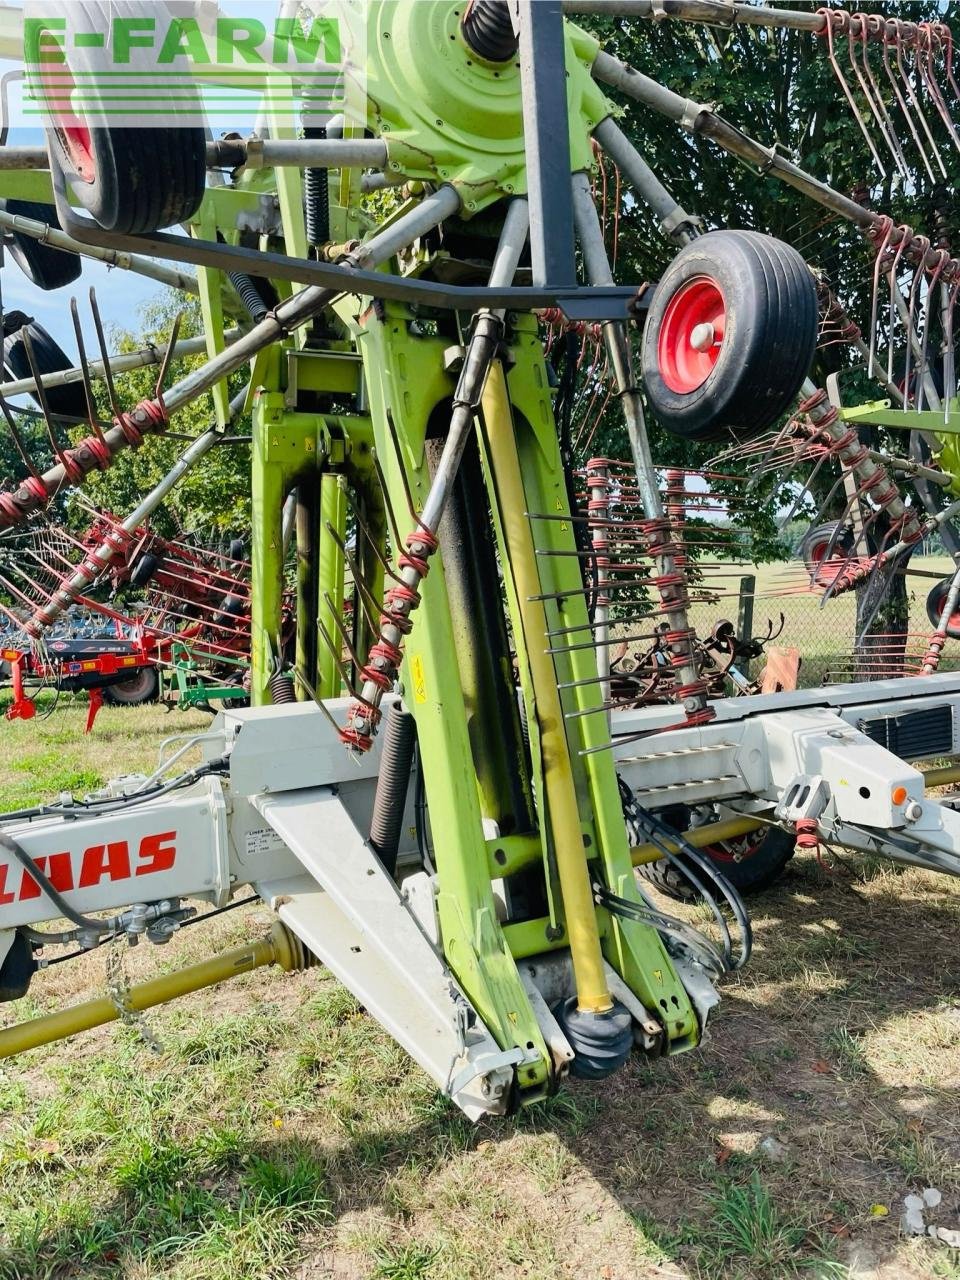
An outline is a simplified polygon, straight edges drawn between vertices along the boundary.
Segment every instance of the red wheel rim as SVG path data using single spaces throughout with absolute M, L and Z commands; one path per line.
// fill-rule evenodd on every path
M 57 127 L 57 132 L 69 161 L 81 180 L 88 184 L 94 182 L 96 175 L 95 164 L 92 153 L 91 134 L 89 128 L 77 120 L 72 124 L 62 124 Z
M 930 613 L 940 615 L 946 602 L 950 587 L 950 583 L 944 582 L 933 588 L 930 594 Z M 954 635 L 960 635 L 960 611 L 954 611 L 950 616 L 946 624 L 948 632 Z
M 72 95 L 76 85 L 69 67 L 64 63 L 44 66 L 41 74 L 46 106 L 52 117 L 53 126 L 68 161 L 79 178 L 85 183 L 92 184 L 97 176 L 92 147 L 91 130 L 76 113 L 72 104 Z
M 702 851 L 714 861 L 730 863 L 738 860 L 742 862 L 748 860 L 758 852 L 766 832 L 759 835 L 746 835 L 737 839 L 716 844 L 705 846 Z
M 806 561 L 812 585 L 826 588 L 831 584 L 847 563 L 848 559 L 838 538 L 834 543 L 830 558 L 825 558 L 831 539 L 826 537 L 807 548 Z
M 706 382 L 718 362 L 725 333 L 726 309 L 723 293 L 715 281 L 705 276 L 698 276 L 686 282 L 672 298 L 666 309 L 658 337 L 658 368 L 663 381 L 670 390 L 679 394 L 691 394 Z

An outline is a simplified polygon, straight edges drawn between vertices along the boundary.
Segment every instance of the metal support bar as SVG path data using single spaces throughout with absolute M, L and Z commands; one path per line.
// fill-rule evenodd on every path
M 696 219 L 679 206 L 611 116 L 602 121 L 594 131 L 594 137 L 606 153 L 624 173 L 636 192 L 660 219 L 661 230 L 673 240 L 681 245 L 691 242 L 696 236 Z
M 517 0 L 519 19 L 519 54 L 530 217 L 530 243 L 534 285 L 570 286 L 576 282 L 572 208 L 569 183 L 570 155 L 563 19 L 559 0 Z

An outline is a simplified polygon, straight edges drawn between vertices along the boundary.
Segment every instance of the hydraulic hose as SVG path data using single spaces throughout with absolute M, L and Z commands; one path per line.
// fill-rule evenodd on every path
M 412 770 L 414 751 L 416 744 L 416 728 L 413 716 L 395 704 L 387 718 L 371 824 L 369 842 L 386 870 L 392 877 L 395 873 L 406 800 Z
M 254 323 L 259 323 L 269 312 L 269 308 L 257 288 L 252 278 L 247 274 L 240 272 L 232 272 L 228 277 L 245 309 Z

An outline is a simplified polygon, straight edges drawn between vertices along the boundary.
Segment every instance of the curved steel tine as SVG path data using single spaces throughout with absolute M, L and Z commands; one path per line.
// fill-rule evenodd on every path
M 372 456 L 373 462 L 380 484 L 385 508 L 393 535 L 395 551 L 399 555 L 404 544 L 403 537 L 399 528 L 383 469 L 374 449 Z M 351 502 L 355 510 L 356 506 Z
M 919 362 L 918 409 L 922 407 L 920 397 L 923 391 L 922 385 L 924 376 L 929 370 L 928 363 L 928 349 L 930 332 L 932 325 L 931 309 L 937 296 L 940 278 L 946 266 L 950 259 L 950 255 L 945 248 L 938 251 L 938 262 L 929 274 L 926 297 L 924 308 L 924 325 Z
M 96 297 L 95 287 L 91 286 L 89 293 L 89 300 L 98 342 L 111 411 L 116 418 L 121 416 L 122 410 L 117 398 L 103 327 L 102 319 Z
M 949 175 L 942 155 L 931 130 L 916 92 L 910 72 L 905 67 L 903 61 L 903 43 L 902 38 L 903 30 L 901 26 L 894 45 L 899 72 L 907 89 L 909 99 L 914 107 L 942 175 L 945 179 Z
M 889 287 L 888 350 L 887 381 L 893 383 L 894 363 L 894 337 L 896 320 L 899 316 L 899 310 L 896 306 L 895 299 L 899 287 L 898 280 L 899 265 L 912 234 L 912 229 L 902 223 L 899 228 L 900 237 L 895 254 L 888 273 Z M 905 382 L 903 409 L 909 408 L 908 386 Z
M 908 299 L 907 316 L 905 321 L 906 339 L 904 382 L 905 409 L 909 409 L 910 389 L 911 357 L 914 353 L 915 347 L 920 348 L 915 322 L 916 307 L 920 282 L 925 277 L 925 269 L 923 265 L 923 258 L 930 242 L 926 237 L 918 236 L 917 241 L 922 247 L 923 251 L 920 255 L 920 263 L 916 266 Z M 923 374 L 923 370 L 917 369 L 918 392 L 915 402 L 919 406 Z
M 837 9 L 835 18 L 832 12 L 826 13 L 825 33 L 827 40 L 828 58 L 862 133 L 882 177 L 886 178 L 886 171 L 868 128 L 856 102 L 855 96 L 842 71 L 834 47 L 834 23 L 843 28 L 847 38 L 851 61 L 853 60 L 850 27 L 851 15 L 844 10 Z
M 42 382 L 29 330 L 29 326 L 25 326 L 22 330 L 24 348 L 33 378 L 36 385 L 36 392 L 52 449 L 59 462 L 63 466 L 65 473 L 69 473 L 70 467 L 57 437 L 45 391 Z
M 338 631 L 357 672 L 361 671 L 363 664 L 353 645 L 352 640 L 329 592 L 324 592 L 323 597 Z
M 886 255 L 893 232 L 893 224 L 891 220 L 878 251 L 874 268 L 870 331 L 870 340 L 868 358 L 867 377 L 873 377 L 877 343 L 877 334 L 879 310 L 879 290 L 883 259 Z
M 331 726 L 339 736 L 342 727 L 337 721 L 318 694 L 315 688 L 300 669 L 295 666 L 291 670 L 295 681 L 299 682 L 311 699 L 324 715 Z
M 379 616 L 381 609 L 365 582 L 353 556 L 346 544 L 332 524 L 327 520 L 325 527 L 339 549 L 350 569 L 368 622 L 375 632 L 379 627 Z
M 881 20 L 883 24 L 883 32 L 881 37 L 882 59 L 884 70 L 913 139 L 916 148 L 931 181 L 935 181 L 935 176 L 909 109 L 890 63 L 888 30 L 891 24 L 898 25 L 896 19 Z
M 359 506 L 349 489 L 345 489 L 344 493 L 358 526 L 363 533 L 368 545 L 373 551 L 386 575 L 399 584 L 403 581 L 400 575 L 396 573 L 372 536 L 360 513 Z M 385 507 L 388 507 L 387 495 L 384 490 Z M 391 528 L 395 526 L 391 517 Z M 394 528 L 394 536 L 396 539 L 396 532 Z
M 158 374 L 155 386 L 155 398 L 162 406 L 163 400 L 163 389 L 172 360 L 174 350 L 178 337 L 184 313 L 180 311 L 176 315 Z
M 908 179 L 910 175 L 898 138 L 884 103 L 869 62 L 869 41 L 871 30 L 875 33 L 881 29 L 881 20 L 878 15 L 854 14 L 851 18 L 851 29 L 850 42 L 853 47 L 853 33 L 852 24 L 859 19 L 860 35 L 862 42 L 862 56 L 863 74 L 856 68 L 864 94 L 890 152 L 894 162 L 902 177 Z
M 0 392 L 0 410 L 6 422 L 18 454 L 33 478 L 40 478 L 40 473 L 25 447 L 23 440 L 15 423 L 12 412 L 5 397 Z
M 398 465 L 397 469 L 399 474 L 409 514 L 412 520 L 417 527 L 432 535 L 433 531 L 429 530 L 423 523 L 415 508 L 412 492 L 403 462 L 392 414 L 388 411 L 386 415 L 387 424 L 393 444 Z M 404 543 L 399 543 L 397 547 L 402 547 Z
M 949 108 L 943 96 L 934 67 L 934 39 L 933 24 L 921 22 L 918 26 L 918 33 L 920 54 L 919 63 L 921 74 L 936 108 L 940 115 L 955 146 L 960 150 L 960 136 L 952 119 Z
M 103 443 L 104 437 L 97 415 L 95 401 L 82 331 L 77 301 L 75 297 L 70 298 L 70 310 L 77 344 L 89 424 L 98 439 Z

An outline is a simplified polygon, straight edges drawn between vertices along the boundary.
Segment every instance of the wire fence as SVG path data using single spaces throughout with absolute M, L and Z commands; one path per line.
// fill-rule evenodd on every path
M 927 615 L 926 601 L 929 591 L 956 568 L 949 557 L 917 557 L 907 580 L 909 619 L 906 638 L 889 636 L 872 639 L 866 652 L 856 650 L 856 601 L 852 592 L 830 599 L 821 608 L 821 594 L 805 587 L 803 565 L 796 561 L 770 565 L 744 567 L 739 582 L 733 581 L 727 598 L 692 604 L 690 620 L 701 638 L 707 637 L 720 620 L 727 619 L 735 625 L 739 637 L 762 637 L 778 632 L 771 645 L 800 651 L 799 686 L 805 688 L 858 679 L 873 679 L 918 674 L 934 628 Z M 960 671 L 960 640 L 948 639 L 940 660 L 939 671 Z M 764 665 L 764 658 L 757 658 L 748 664 L 747 674 L 756 679 Z

